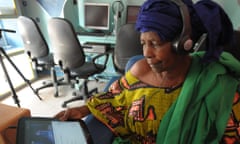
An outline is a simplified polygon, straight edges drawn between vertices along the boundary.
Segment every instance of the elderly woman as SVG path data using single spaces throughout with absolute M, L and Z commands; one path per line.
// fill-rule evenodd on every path
M 144 58 L 136 62 L 126 74 L 120 79 L 113 83 L 108 92 L 98 94 L 91 97 L 85 106 L 74 108 L 59 113 L 55 116 L 62 120 L 82 118 L 90 113 L 109 128 L 115 135 L 114 143 L 151 144 L 189 144 L 222 143 L 238 143 L 240 131 L 239 123 L 240 119 L 239 109 L 240 107 L 239 86 L 240 63 L 231 54 L 222 51 L 223 47 L 231 43 L 233 31 L 232 25 L 229 19 L 223 10 L 215 3 L 209 0 L 202 0 L 195 4 L 190 1 L 184 1 L 188 8 L 191 22 L 187 25 L 186 17 L 188 13 L 183 16 L 181 7 L 176 2 L 169 0 L 147 0 L 142 6 L 136 24 L 136 29 L 141 32 L 141 42 L 143 46 L 143 52 Z M 204 32 L 208 34 L 205 51 L 192 53 L 192 43 L 195 43 Z M 187 37 L 182 36 L 183 26 L 192 26 L 192 31 Z M 174 44 L 180 41 L 179 46 Z

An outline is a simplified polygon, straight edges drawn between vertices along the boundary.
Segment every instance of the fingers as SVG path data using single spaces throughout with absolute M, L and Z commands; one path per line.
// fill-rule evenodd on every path
M 83 107 L 70 108 L 64 111 L 62 111 L 55 115 L 55 119 L 56 118 L 63 121 L 71 120 L 75 120 L 83 118 L 85 116 L 90 113 L 89 108 L 88 110 L 87 106 L 81 106 Z
M 115 81 L 111 84 L 111 85 L 109 89 L 109 92 L 116 93 L 120 93 L 121 92 L 121 88 L 120 88 L 118 80 L 117 80 Z
M 60 119 L 60 120 L 65 121 L 69 119 L 70 115 L 70 109 L 67 109 L 63 115 Z
M 69 119 L 70 113 L 70 109 L 69 109 L 62 111 L 55 115 L 54 118 L 61 120 L 61 121 L 65 121 Z

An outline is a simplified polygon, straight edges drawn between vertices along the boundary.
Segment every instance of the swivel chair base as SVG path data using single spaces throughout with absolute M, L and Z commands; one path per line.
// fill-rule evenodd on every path
M 54 68 L 51 68 L 51 75 L 52 79 L 50 83 L 43 82 L 47 84 L 45 84 L 41 87 L 37 88 L 36 91 L 38 94 L 39 90 L 49 87 L 53 87 L 55 88 L 54 97 L 58 97 L 59 95 L 58 86 L 65 85 L 69 85 L 70 82 L 68 74 L 67 77 L 65 74 L 64 78 L 58 79 L 57 78 L 56 72 Z
M 67 107 L 67 104 L 73 102 L 73 101 L 84 100 L 84 101 L 88 99 L 89 97 L 90 96 L 95 93 L 98 93 L 98 88 L 94 88 L 90 91 L 88 91 L 88 87 L 87 85 L 88 81 L 86 78 L 83 82 L 83 84 L 80 88 L 80 91 L 75 92 L 72 93 L 74 94 L 72 95 L 77 96 L 73 98 L 63 102 L 62 107 Z M 80 92 L 80 95 L 79 93 Z

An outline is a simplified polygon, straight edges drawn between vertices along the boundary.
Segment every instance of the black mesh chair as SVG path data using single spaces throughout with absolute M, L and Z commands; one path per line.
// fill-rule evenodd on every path
M 51 72 L 52 81 L 48 82 L 44 82 L 44 85 L 36 89 L 37 94 L 39 90 L 50 87 L 55 87 L 55 92 L 54 96 L 58 96 L 58 91 L 57 87 L 58 85 L 62 85 L 61 80 L 57 80 L 56 75 L 54 68 L 55 63 L 54 65 L 53 57 L 52 53 L 49 52 L 49 48 L 47 43 L 38 25 L 35 21 L 35 20 L 29 17 L 23 16 L 19 16 L 17 20 L 18 29 L 23 42 L 25 51 L 29 57 L 31 61 L 32 65 L 34 69 L 37 73 L 38 74 L 44 70 L 50 70 Z
M 224 48 L 224 50 L 229 52 L 236 58 L 240 61 L 240 31 L 235 30 L 234 33 L 233 41 L 232 45 L 230 45 Z
M 105 92 L 112 83 L 114 81 L 120 78 L 136 61 L 142 59 L 143 57 L 143 51 L 142 46 L 140 40 L 140 33 L 135 30 L 135 24 L 133 23 L 128 23 L 130 24 L 125 24 L 120 27 L 118 33 L 117 31 L 115 47 L 113 53 L 112 57 L 113 61 L 113 65 L 115 70 L 118 74 L 118 75 L 111 78 L 107 84 L 104 90 Z
M 130 24 L 125 24 L 120 27 L 118 33 L 117 31 L 116 39 L 116 43 L 113 54 L 113 64 L 116 71 L 121 75 L 125 73 L 125 71 L 126 65 L 130 58 L 134 56 L 139 56 L 140 58 L 143 54 L 142 46 L 140 40 L 140 33 L 135 30 L 135 24 L 133 23 L 128 23 Z
M 89 80 L 89 77 L 93 76 L 100 73 L 104 71 L 106 67 L 109 55 L 110 54 L 106 53 L 99 54 L 94 57 L 92 57 L 91 61 L 86 61 L 86 56 L 83 49 L 82 44 L 81 46 L 79 39 L 78 41 L 77 35 L 73 28 L 73 26 L 67 19 L 61 18 L 51 18 L 48 23 L 48 31 L 51 44 L 52 48 L 53 48 L 54 58 L 55 63 L 59 65 L 64 73 L 66 75 L 67 75 L 69 80 L 71 81 L 72 80 L 78 82 L 76 79 L 80 79 L 84 80 L 82 85 L 80 87 L 80 95 L 76 96 L 69 100 L 64 102 L 62 106 L 65 107 L 69 103 L 73 101 L 85 99 L 91 94 L 94 92 L 97 92 L 97 87 L 90 91 L 89 92 L 87 84 Z

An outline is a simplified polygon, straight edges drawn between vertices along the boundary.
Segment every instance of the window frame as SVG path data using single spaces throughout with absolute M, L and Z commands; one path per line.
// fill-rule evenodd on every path
M 19 13 L 18 9 L 17 8 L 16 0 L 11 0 L 12 2 L 13 3 L 9 5 L 5 5 L 5 6 L 1 4 L 1 2 L 4 2 L 2 1 L 6 2 L 6 0 L 0 0 L 0 5 L 1 5 L 0 8 L 0 16 L 1 20 L 3 18 L 17 18 Z

